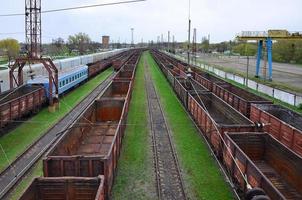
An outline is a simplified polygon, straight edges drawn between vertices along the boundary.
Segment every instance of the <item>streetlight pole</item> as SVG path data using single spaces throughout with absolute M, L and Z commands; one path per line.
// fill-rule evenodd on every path
M 249 70 L 249 57 L 247 54 L 247 65 L 246 78 L 246 85 L 248 88 L 248 84 Z
M 190 11 L 190 0 L 189 1 L 189 15 L 188 19 L 189 17 L 188 30 L 188 38 L 187 53 L 187 60 L 189 66 L 190 64 L 190 36 L 191 26 Z
M 131 28 L 131 47 L 134 47 L 134 28 Z

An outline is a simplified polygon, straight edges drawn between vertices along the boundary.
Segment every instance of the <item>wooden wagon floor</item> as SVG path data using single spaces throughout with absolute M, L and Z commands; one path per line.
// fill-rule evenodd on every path
M 89 133 L 87 135 L 82 141 L 79 146 L 75 154 L 80 155 L 96 155 L 94 154 L 101 155 L 105 155 L 107 154 L 112 143 L 113 138 L 117 128 L 117 122 L 104 122 L 100 124 L 100 126 L 93 127 Z
M 281 177 L 279 173 L 272 168 L 268 163 L 262 160 L 255 160 L 253 161 L 260 170 L 272 183 L 286 198 L 287 199 L 291 200 L 302 199 L 302 195 L 298 193 L 296 189 L 295 189 L 291 186 Z

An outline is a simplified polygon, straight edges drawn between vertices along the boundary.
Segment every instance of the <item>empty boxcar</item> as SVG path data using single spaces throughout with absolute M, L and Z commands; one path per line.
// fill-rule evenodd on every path
M 268 104 L 270 105 L 262 105 L 252 104 L 251 109 L 251 120 L 255 122 L 261 122 L 259 123 L 269 124 L 269 127 L 265 130 L 279 141 L 301 156 L 302 156 L 302 116 L 299 114 L 282 107 L 283 106 Z
M 208 92 L 209 93 L 197 94 L 189 94 L 188 101 L 188 109 L 193 117 L 197 124 L 213 146 L 214 150 L 217 155 L 221 155 L 222 147 L 222 138 L 225 132 L 232 132 L 255 131 L 256 127 L 254 123 L 247 118 L 236 110 L 227 104 L 215 95 Z
M 272 104 L 272 102 L 252 93 L 228 83 L 223 83 L 225 84 L 213 84 L 213 90 L 212 92 L 232 106 L 234 108 L 239 111 L 243 114 L 248 117 L 250 117 L 250 114 L 251 104 Z
M 120 153 L 122 137 L 126 126 L 126 118 L 132 90 L 132 82 L 118 81 L 114 81 L 106 90 L 100 99 L 99 99 L 85 111 L 80 118 L 51 151 L 47 154 L 47 158 L 43 159 L 44 176 L 48 177 L 69 176 L 93 177 L 100 174 L 105 176 L 105 193 L 107 197 L 110 192 L 113 183 L 114 173 L 117 166 L 117 161 Z
M 201 93 L 209 91 L 208 90 L 192 79 L 179 78 L 175 78 L 174 85 L 174 90 L 186 108 L 187 108 L 188 104 L 188 94 L 194 94 Z
M 275 200 L 284 199 L 289 199 L 293 200 L 302 199 L 302 158 L 267 133 L 229 133 L 224 136 L 227 145 L 224 149 L 224 161 L 229 172 L 241 188 L 245 188 L 245 183 L 242 176 L 239 172 L 239 170 L 235 165 L 235 161 L 252 187 L 261 187 L 271 199 Z M 230 153 L 235 158 L 231 159 Z
M 82 199 L 89 200 L 105 200 L 104 191 L 104 176 L 99 176 L 94 178 L 74 177 L 66 177 L 36 178 L 34 179 L 29 187 L 28 187 L 19 200 L 51 200 L 49 199 L 58 200 L 78 200 Z
M 46 101 L 46 95 L 44 91 L 44 88 L 40 86 L 30 86 L 26 85 L 19 88 L 7 91 L 3 93 L 1 93 L 0 98 L 0 126 L 1 128 L 10 123 L 14 120 L 21 118 L 26 115 L 32 112 L 39 110 Z

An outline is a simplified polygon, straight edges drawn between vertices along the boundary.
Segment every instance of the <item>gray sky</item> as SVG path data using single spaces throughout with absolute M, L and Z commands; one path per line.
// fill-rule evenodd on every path
M 49 42 L 53 38 L 62 37 L 65 39 L 70 35 L 79 32 L 84 32 L 89 34 L 93 41 L 100 41 L 102 35 L 110 35 L 111 39 L 130 42 L 131 38 L 130 27 L 134 28 L 135 42 L 140 42 L 143 36 L 144 41 L 153 40 L 156 42 L 158 36 L 162 34 L 167 38 L 167 32 L 169 29 L 177 41 L 183 41 L 187 39 L 188 4 L 188 0 L 146 0 L 148 1 L 138 3 L 85 9 L 54 13 L 43 14 L 42 17 L 43 42 Z M 243 30 L 250 31 L 261 31 L 271 29 L 287 29 L 290 31 L 302 31 L 302 14 L 301 10 L 302 4 L 302 0 L 191 0 L 191 12 L 192 28 L 197 27 L 197 38 L 199 42 L 202 36 L 211 35 L 211 42 L 217 42 L 234 39 L 236 34 Z M 21 15 L 16 17 L 0 17 L 0 39 L 10 37 L 24 41 L 24 17 Z M 114 2 L 118 0 L 42 0 L 42 9 L 44 10 L 85 5 L 90 4 Z M 24 12 L 24 0 L 1 0 L 0 14 L 15 13 L 20 13 Z M 15 33 L 22 32 L 17 34 L 2 34 L 5 33 Z

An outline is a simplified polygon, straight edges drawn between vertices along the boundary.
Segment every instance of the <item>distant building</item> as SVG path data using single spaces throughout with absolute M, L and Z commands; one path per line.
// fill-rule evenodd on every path
M 102 36 L 102 45 L 103 49 L 108 49 L 109 47 L 109 43 L 110 37 L 108 36 Z

